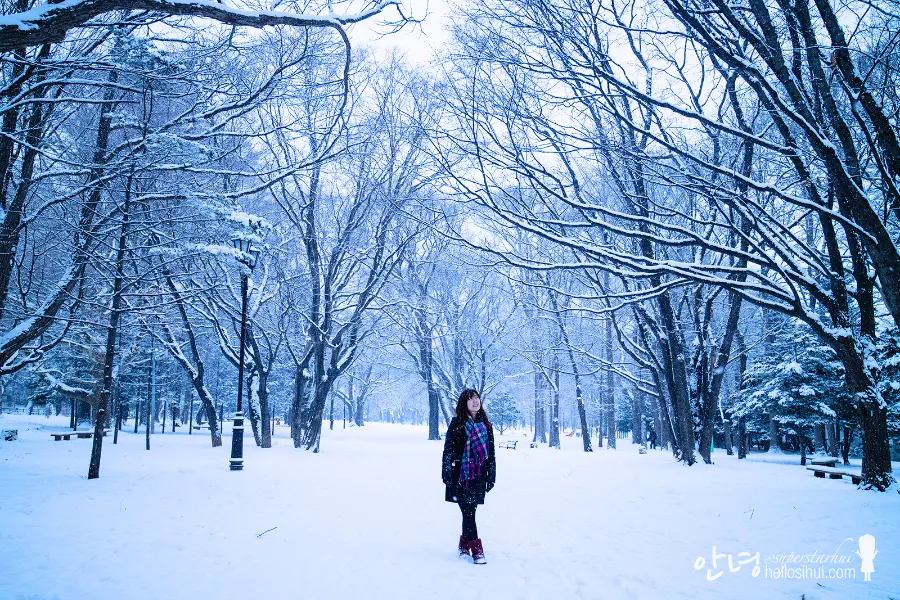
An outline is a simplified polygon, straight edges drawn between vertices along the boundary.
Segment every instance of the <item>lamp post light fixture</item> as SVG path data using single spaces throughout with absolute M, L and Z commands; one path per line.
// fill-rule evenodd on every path
M 241 278 L 241 297 L 242 301 L 241 316 L 237 395 L 237 411 L 234 417 L 232 436 L 232 449 L 230 463 L 230 470 L 239 471 L 243 469 L 243 429 L 244 431 L 242 408 L 243 382 L 245 347 L 245 339 L 248 287 L 248 273 L 242 269 Z M 235 249 L 241 251 L 246 258 L 238 259 L 251 271 L 255 268 L 260 251 L 258 248 L 253 247 L 250 240 L 242 238 L 236 238 L 231 241 Z

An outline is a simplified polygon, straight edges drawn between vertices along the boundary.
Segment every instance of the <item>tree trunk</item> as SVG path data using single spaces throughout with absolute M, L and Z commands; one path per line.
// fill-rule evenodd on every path
M 603 442 L 606 429 L 605 424 L 605 394 L 601 394 L 601 399 L 598 408 L 598 422 L 597 426 L 598 432 L 598 448 L 604 448 L 604 442 Z
M 858 409 L 863 431 L 863 451 L 862 484 L 864 488 L 885 491 L 894 481 L 890 456 L 890 447 L 887 422 L 887 407 L 879 402 L 880 398 L 866 402 L 860 402 Z
M 778 423 L 774 417 L 770 415 L 768 419 L 770 444 L 768 452 L 773 453 L 781 453 L 781 444 Z
M 155 402 L 155 354 L 151 346 L 151 363 L 148 375 L 148 384 L 146 406 L 145 442 L 146 450 L 150 451 L 151 420 L 152 422 L 153 405 Z M 151 345 L 153 339 L 151 336 Z
M 845 377 L 848 390 L 857 401 L 857 409 L 862 427 L 862 441 L 863 447 L 861 488 L 885 491 L 894 481 L 891 462 L 887 423 L 887 408 L 870 377 L 867 367 L 857 349 L 857 343 L 850 338 L 842 337 L 837 339 L 839 345 L 836 351 L 845 368 Z M 844 464 L 848 464 L 850 429 L 845 426 L 844 455 Z
M 583 395 L 580 382 L 580 377 L 576 376 L 575 382 L 576 390 L 576 399 L 582 438 L 583 442 L 583 448 L 584 452 L 592 452 L 591 437 L 591 432 L 587 422 L 585 406 L 583 400 Z
M 836 422 L 836 418 L 834 418 L 826 424 L 826 437 L 829 453 L 830 456 L 836 458 L 839 456 L 839 441 L 840 437 Z
M 534 411 L 535 425 L 533 442 L 546 443 L 545 417 L 544 412 L 544 376 L 537 365 L 533 374 L 534 380 Z
M 269 372 L 261 370 L 257 371 L 259 379 L 259 384 L 257 390 L 257 395 L 259 403 L 260 412 L 261 448 L 272 448 L 272 435 L 271 410 L 268 393 L 267 384 Z
M 253 383 L 258 381 L 258 372 L 255 368 L 250 370 L 248 375 L 246 405 L 247 403 L 247 415 L 251 423 L 252 431 L 256 445 L 260 447 L 262 443 L 260 429 L 260 412 L 257 389 Z
M 118 441 L 118 433 L 121 428 L 122 416 L 122 407 L 121 398 L 119 397 L 115 399 L 116 412 L 114 430 L 113 442 L 114 446 Z
M 660 448 L 667 447 L 665 434 L 661 426 L 661 417 L 659 403 L 660 405 L 659 398 L 655 395 L 650 395 L 650 406 L 653 423 L 653 430 L 655 431 L 658 444 Z
M 768 453 L 782 453 L 781 442 L 781 436 L 779 424 L 774 415 L 768 415 L 768 434 L 770 442 Z M 764 352 L 768 352 L 772 344 L 774 344 L 776 338 L 775 331 L 776 324 L 773 318 L 772 310 L 763 310 L 765 332 L 764 333 Z
M 7 138 L 8 133 L 14 133 L 15 121 L 7 122 L 9 117 L 15 118 L 15 113 L 10 115 L 4 114 L 3 130 L 5 134 L 0 149 L 3 153 L 3 173 L 4 179 L 0 180 L 0 204 L 4 212 L 2 224 L 0 224 L 0 319 L 4 316 L 5 302 L 13 273 L 16 251 L 19 246 L 20 235 L 24 229 L 22 223 L 33 180 L 34 169 L 39 153 L 45 125 L 44 113 L 53 105 L 36 102 L 30 104 L 30 114 L 24 124 L 27 132 L 21 149 L 22 159 L 19 169 L 19 182 L 12 200 L 7 206 L 6 189 L 9 185 L 6 176 L 10 159 L 14 156 L 13 145 Z M 108 121 L 104 121 L 104 115 L 109 113 L 109 107 L 106 102 L 101 109 L 100 124 L 98 128 L 98 142 L 105 142 L 108 137 Z M 48 86 L 34 85 L 36 90 L 35 99 L 40 100 L 47 94 Z M 49 56 L 50 45 L 45 45 L 39 53 L 38 62 L 42 61 Z M 43 81 L 45 71 L 41 69 L 33 85 Z
M 733 449 L 733 432 L 732 421 L 730 417 L 725 419 L 724 418 L 725 438 L 726 452 L 728 456 L 732 456 L 734 454 Z
M 303 413 L 307 404 L 306 390 L 308 381 L 306 376 L 305 369 L 309 362 L 295 366 L 294 383 L 294 393 L 291 406 L 291 435 L 295 449 L 301 447 L 303 438 L 303 434 L 302 427 L 304 422 Z
M 15 102 L 10 105 L 10 100 L 16 97 L 21 93 L 22 87 L 35 73 L 34 68 L 29 73 L 25 73 L 26 55 L 23 48 L 12 53 L 15 59 L 12 63 L 7 81 L 11 82 L 3 95 L 2 102 L 5 106 L 2 122 L 0 140 L 0 209 L 7 210 L 8 204 L 6 195 L 7 191 L 8 171 L 15 157 L 15 134 L 18 128 L 18 121 L 20 112 L 25 105 Z M 16 0 L 15 12 L 23 12 L 29 8 L 29 2 L 25 0 Z M 46 50 L 49 56 L 50 45 L 46 45 Z
M 365 420 L 364 421 L 365 411 L 365 395 L 361 393 L 357 398 L 355 406 L 355 424 L 359 427 L 364 426 Z M 429 407 L 429 440 L 431 433 L 431 404 Z M 434 400 L 438 404 L 440 401 L 439 397 Z M 429 397 L 429 403 L 433 402 L 432 401 L 431 397 Z M 437 429 L 437 423 L 435 423 L 435 428 Z M 435 418 L 437 421 L 437 416 Z
M 550 428 L 549 435 L 549 447 L 559 449 L 561 448 L 560 439 L 559 405 L 560 395 L 559 384 L 560 386 L 559 367 L 559 360 L 556 352 L 554 351 L 551 367 L 554 374 L 554 382 L 552 391 L 553 399 L 550 408 L 550 417 L 549 424 Z
M 562 340 L 567 352 L 574 380 L 576 399 L 576 405 L 582 434 L 583 448 L 584 452 L 592 452 L 591 441 L 591 433 L 588 427 L 585 408 L 584 406 L 580 372 L 565 322 L 559 309 L 558 302 L 555 294 L 550 292 L 549 297 L 552 303 L 553 309 L 553 315 L 559 329 Z
M 606 408 L 607 442 L 607 449 L 616 449 L 617 425 L 615 391 L 615 378 L 611 368 L 614 360 L 613 347 L 613 333 L 612 329 L 611 316 L 608 316 L 605 326 L 606 330 L 605 358 L 608 366 L 606 373 L 606 392 L 605 396 Z
M 644 402 L 639 389 L 635 387 L 634 391 L 633 406 L 632 410 L 633 414 L 633 427 L 632 442 L 641 445 L 645 444 L 644 420 Z
M 318 453 L 322 426 L 324 418 L 324 409 L 330 389 L 330 385 L 324 385 L 315 386 L 315 393 L 314 393 L 305 430 L 305 442 L 307 451 L 312 449 L 314 453 Z M 393 423 L 393 413 L 391 413 L 391 423 Z
M 743 299 L 737 294 L 731 294 L 728 318 L 724 335 L 715 360 L 709 387 L 701 396 L 702 424 L 699 443 L 701 456 L 707 464 L 712 463 L 711 454 L 716 414 L 719 412 L 719 405 L 722 386 L 731 351 L 731 347 L 738 330 L 738 324 Z
M 334 395 L 333 392 L 330 396 L 330 401 L 329 430 L 333 431 L 334 423 Z
M 843 428 L 843 438 L 841 446 L 841 452 L 844 465 L 849 465 L 849 453 L 852 437 L 852 428 L 846 425 Z
M 440 393 L 434 381 L 433 371 L 434 367 L 432 331 L 428 324 L 426 316 L 421 308 L 416 308 L 416 335 L 419 348 L 419 374 L 426 386 L 428 397 L 428 405 L 429 409 L 428 418 L 429 429 L 428 440 L 441 440 L 439 428 Z M 424 303 L 426 299 L 425 294 L 419 294 L 419 302 Z
M 827 448 L 825 438 L 825 424 L 821 423 L 817 423 L 814 428 L 814 437 L 815 451 L 824 453 L 827 452 Z
M 667 403 L 661 403 L 665 410 L 664 415 L 670 422 L 672 435 L 673 451 L 679 459 L 689 465 L 695 463 L 693 425 L 685 359 L 686 353 L 681 332 L 677 325 L 668 292 L 663 292 L 657 300 L 661 315 L 663 336 L 658 342 L 662 350 L 665 381 L 669 392 L 668 396 L 672 405 L 670 418 Z
M 181 350 L 173 335 L 165 328 L 168 338 L 170 353 L 187 373 L 201 403 L 201 410 L 197 413 L 205 412 L 208 422 L 212 447 L 222 447 L 221 429 L 218 417 L 221 411 L 217 414 L 214 399 L 205 385 L 205 365 L 198 348 L 193 326 L 188 316 L 180 291 L 167 268 L 163 265 L 163 273 L 166 284 L 172 296 L 180 317 L 184 332 L 187 337 L 190 354 L 193 360 L 193 365 Z M 218 361 L 216 365 L 217 387 L 218 393 Z M 191 411 L 193 411 L 193 403 L 191 399 Z M 192 420 L 190 432 L 193 428 Z
M 107 336 L 103 370 L 103 380 L 93 438 L 92 450 L 89 464 L 88 479 L 94 479 L 99 477 L 102 449 L 103 433 L 113 388 L 113 370 L 120 312 L 122 283 L 124 270 L 124 262 L 128 229 L 131 194 L 131 177 L 129 177 L 126 185 L 124 202 L 116 256 L 116 267 Z
M 154 398 L 153 409 L 151 423 L 151 433 L 156 434 L 155 428 L 156 424 L 159 420 L 161 406 L 158 401 Z
M 738 344 L 738 368 L 736 385 L 739 390 L 744 389 L 744 377 L 748 364 L 748 358 L 744 338 L 739 330 L 736 334 L 736 340 Z M 745 459 L 749 450 L 745 419 L 742 415 L 738 420 L 739 438 L 738 459 Z

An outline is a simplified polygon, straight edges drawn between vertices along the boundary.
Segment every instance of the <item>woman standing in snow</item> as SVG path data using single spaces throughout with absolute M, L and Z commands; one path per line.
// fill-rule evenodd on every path
M 445 501 L 458 503 L 462 514 L 462 534 L 459 541 L 459 557 L 471 556 L 475 564 L 486 564 L 481 538 L 478 537 L 475 516 L 477 505 L 484 503 L 486 493 L 494 487 L 496 471 L 493 430 L 481 403 L 477 390 L 467 389 L 460 394 L 454 418 L 450 422 L 446 435 L 442 463 L 442 479 L 446 486 Z

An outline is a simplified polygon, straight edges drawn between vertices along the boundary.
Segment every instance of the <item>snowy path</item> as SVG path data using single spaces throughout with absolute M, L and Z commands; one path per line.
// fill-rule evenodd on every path
M 439 474 L 441 443 L 426 442 L 424 428 L 378 424 L 325 433 L 320 455 L 293 450 L 282 427 L 271 451 L 247 446 L 245 472 L 228 472 L 228 436 L 224 448 L 210 449 L 207 435 L 155 435 L 151 453 L 143 450 L 143 435 L 122 434 L 118 447 L 106 442 L 100 480 L 86 481 L 90 441 L 53 442 L 45 429 L 26 430 L 26 419 L 53 430 L 44 418 L 3 416 L 0 427 L 19 426 L 20 440 L 0 445 L 0 599 L 34 598 L 225 599 L 458 599 L 479 590 L 475 597 L 498 599 L 793 599 L 900 598 L 900 495 L 857 492 L 849 482 L 816 479 L 797 465 L 737 460 L 717 452 L 715 467 L 681 467 L 664 451 L 643 456 L 623 440 L 618 451 L 579 452 L 580 440 L 564 438 L 562 452 L 538 449 L 499 450 L 497 486 L 477 515 L 489 565 L 479 568 L 455 558 L 460 512 L 444 500 Z M 765 575 L 766 558 L 774 554 L 834 553 L 853 556 L 856 579 L 777 580 Z M 759 552 L 763 572 L 754 579 L 748 565 L 733 574 L 720 558 L 717 581 L 706 581 L 713 546 L 726 553 Z M 878 552 L 871 582 L 863 582 L 855 539 L 866 532 L 876 536 Z M 693 563 L 702 555 L 708 565 L 698 572 Z

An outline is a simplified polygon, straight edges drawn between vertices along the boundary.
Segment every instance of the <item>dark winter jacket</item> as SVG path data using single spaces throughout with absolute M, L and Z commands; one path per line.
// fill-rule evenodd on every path
M 494 486 L 496 475 L 495 446 L 492 426 L 487 423 L 488 441 L 488 455 L 480 475 L 468 482 L 468 489 L 458 485 L 461 466 L 461 461 L 466 442 L 465 423 L 461 423 L 455 416 L 451 421 L 446 435 L 442 461 L 442 478 L 446 487 L 445 500 L 449 502 L 458 502 L 474 504 L 483 504 L 486 492 Z M 480 412 L 476 417 L 477 422 L 484 421 Z

